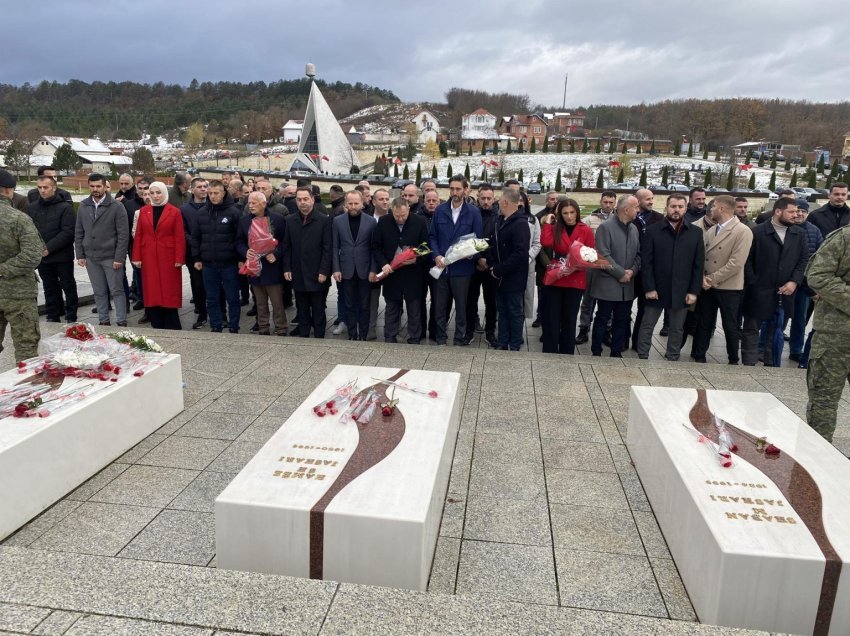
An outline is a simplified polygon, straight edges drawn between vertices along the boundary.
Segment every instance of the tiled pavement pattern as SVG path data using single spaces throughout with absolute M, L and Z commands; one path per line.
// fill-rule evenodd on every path
M 676 634 L 733 633 L 698 623 L 624 445 L 630 385 L 650 385 L 769 391 L 802 416 L 806 398 L 804 373 L 800 370 L 603 358 L 489 351 L 485 349 L 358 343 L 190 332 L 150 332 L 167 350 L 183 356 L 185 411 L 0 544 L 0 632 L 51 634 L 274 634 L 431 633 Z M 216 570 L 212 503 L 215 497 L 331 369 L 338 363 L 460 371 L 463 412 L 428 594 Z M 846 453 L 850 448 L 850 396 L 844 394 L 836 443 Z M 8 351 L 0 357 L 2 369 L 13 366 Z

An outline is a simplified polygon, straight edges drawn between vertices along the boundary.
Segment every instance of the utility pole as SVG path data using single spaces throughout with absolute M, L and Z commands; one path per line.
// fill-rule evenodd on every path
M 564 91 L 562 107 L 562 110 L 565 110 L 566 99 L 566 95 L 568 79 L 568 73 L 566 73 L 565 78 Z

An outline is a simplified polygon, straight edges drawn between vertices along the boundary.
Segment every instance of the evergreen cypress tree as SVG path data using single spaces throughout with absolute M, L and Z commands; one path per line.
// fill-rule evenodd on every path
M 582 169 L 580 168 L 576 179 L 575 186 L 575 190 L 577 191 L 582 189 L 583 187 L 582 176 Z
M 420 163 L 418 162 L 416 167 L 415 180 L 416 185 L 419 186 L 422 180 L 422 176 L 421 167 Z
M 453 172 L 452 165 L 449 163 L 447 167 L 446 175 L 447 179 L 449 179 L 453 176 Z
M 784 169 L 786 171 L 790 171 L 791 169 L 791 161 L 790 157 L 786 159 L 786 161 Z
M 621 153 L 622 154 L 626 154 L 627 152 L 627 142 L 624 140 L 622 144 Z
M 518 147 L 518 154 L 523 154 L 525 151 L 524 139 L 520 139 Z
M 398 164 L 394 164 L 393 173 L 394 178 L 398 179 L 399 177 Z
M 796 168 L 793 172 L 791 179 L 789 183 L 789 188 L 792 188 L 797 186 L 797 181 L 798 179 L 797 172 Z
M 480 176 L 480 180 L 482 181 L 486 181 L 487 179 L 486 167 L 482 169 L 482 172 Z
M 556 175 L 555 184 L 555 191 L 557 192 L 561 192 L 562 188 L 562 182 L 561 171 L 560 167 L 557 171 Z
M 461 156 L 461 144 L 462 143 L 458 142 L 456 144 L 456 155 L 457 157 Z
M 448 147 L 445 141 L 441 141 L 439 144 L 439 148 L 440 154 L 444 158 L 448 156 Z
M 541 184 L 542 186 L 543 180 L 543 175 L 542 171 L 539 171 L 536 178 L 537 183 Z
M 549 140 L 547 135 L 544 139 L 542 147 L 542 152 L 544 153 L 548 153 L 549 151 Z
M 689 142 L 688 146 L 687 157 L 692 158 L 694 155 L 693 150 L 694 146 L 694 142 Z
M 493 141 L 493 152 L 494 154 L 498 154 L 500 150 L 499 145 L 499 140 L 495 139 Z
M 770 166 L 771 169 L 776 169 L 777 165 L 777 159 L 775 153 L 771 159 Z
M 677 137 L 675 141 L 674 148 L 674 155 L 676 156 L 680 156 L 681 152 L 681 139 Z
M 402 177 L 404 180 L 408 180 L 410 178 L 410 174 L 409 169 L 407 164 L 405 164 Z
M 483 156 L 487 155 L 486 154 L 486 140 L 482 140 L 480 154 Z
M 589 150 L 589 142 L 587 137 L 585 137 L 583 142 L 582 149 L 582 153 L 586 154 Z
M 431 179 L 437 179 L 438 177 L 437 167 L 436 164 L 432 167 Z
M 638 142 L 636 148 L 636 154 L 642 154 L 642 146 L 640 142 Z
M 832 185 L 833 179 L 833 178 L 832 174 L 829 174 L 826 179 L 824 187 L 825 189 L 830 190 Z
M 522 183 L 524 182 L 524 172 L 522 168 L 521 168 L 518 175 L 517 179 Z
M 468 149 L 467 156 L 472 156 L 473 152 L 472 149 L 472 145 L 471 140 L 468 144 Z
M 763 152 L 759 157 L 758 163 L 757 165 L 762 168 L 765 166 L 765 162 Z
M 497 179 L 500 183 L 504 183 L 505 179 L 504 171 L 501 167 L 497 175 Z
M 824 153 L 821 153 L 819 159 L 817 163 L 817 170 L 816 168 L 817 173 L 822 174 L 824 173 L 825 169 Z
M 598 175 L 596 184 L 596 188 L 599 189 L 603 189 L 604 187 L 604 176 L 603 171 L 604 170 L 600 169 Z
M 729 192 L 735 187 L 735 169 L 731 165 L 727 173 L 726 188 Z
M 755 189 L 756 185 L 755 173 L 754 175 L 754 172 L 750 177 L 748 182 L 748 186 L 747 187 L 751 190 Z
M 574 153 L 576 152 L 575 145 L 575 141 L 574 139 L 570 139 L 569 146 L 569 151 L 570 153 Z
M 654 137 L 651 142 L 651 145 L 649 150 L 649 154 L 652 156 L 656 155 L 656 143 Z
M 508 154 L 512 154 L 512 150 L 511 139 L 508 139 L 508 140 L 505 153 Z
M 721 161 L 721 155 L 719 150 L 717 150 L 715 154 L 715 156 L 714 160 L 717 162 Z
M 771 175 L 768 186 L 768 190 L 773 191 L 776 189 L 776 171 L 774 170 Z
M 708 149 L 707 144 L 704 149 L 703 154 L 702 156 L 703 160 L 708 160 Z
M 382 163 L 382 158 L 380 155 L 376 155 L 376 157 L 374 161 L 374 165 L 376 170 L 379 168 Z
M 705 171 L 704 182 L 703 187 L 707 187 L 712 185 L 712 171 L 710 167 Z
M 646 166 L 644 165 L 641 171 L 639 181 L 639 186 L 643 188 L 647 187 L 647 177 Z
M 809 177 L 807 187 L 812 188 L 817 187 L 817 173 L 816 169 L 811 169 L 809 173 Z
M 614 153 L 616 150 L 616 142 L 614 138 L 611 138 L 609 142 L 608 151 L 610 153 Z
M 597 138 L 594 150 L 594 152 L 598 154 L 601 153 L 601 138 Z
M 397 158 L 402 159 L 403 159 L 403 155 L 402 148 L 399 146 L 397 149 L 396 156 Z
M 745 163 L 747 164 L 751 164 L 752 158 L 752 151 L 751 149 L 747 151 Z
M 666 188 L 668 186 L 669 172 L 668 166 L 664 165 L 662 169 L 661 180 L 661 185 Z
M 533 154 L 537 152 L 536 143 L 536 138 L 534 137 L 533 136 L 531 140 L 529 152 Z
M 683 181 L 683 185 L 690 187 L 691 183 L 689 171 L 687 170 L 686 169 Z
M 618 174 L 617 183 L 622 183 L 624 180 L 624 169 L 621 167 Z
M 562 137 L 558 137 L 556 143 L 556 153 L 560 154 L 563 153 L 563 142 Z
M 471 174 L 469 164 L 467 163 L 465 167 L 464 173 L 464 177 L 468 180 L 470 180 L 470 176 Z
M 801 169 L 807 166 L 806 154 L 803 154 L 799 165 Z

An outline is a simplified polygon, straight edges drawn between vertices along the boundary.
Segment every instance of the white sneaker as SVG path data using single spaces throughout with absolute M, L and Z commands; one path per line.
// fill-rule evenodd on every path
M 346 330 L 346 326 L 344 322 L 341 322 L 333 328 L 332 333 L 334 335 L 340 335 L 344 331 Z

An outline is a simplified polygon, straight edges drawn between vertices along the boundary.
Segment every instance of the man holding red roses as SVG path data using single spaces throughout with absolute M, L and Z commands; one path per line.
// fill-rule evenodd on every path
M 386 304 L 384 335 L 386 342 L 397 342 L 403 301 L 406 306 L 408 318 L 407 344 L 419 344 L 422 336 L 421 305 L 423 295 L 426 257 L 423 255 L 407 261 L 398 268 L 393 268 L 390 264 L 398 252 L 404 250 L 408 247 L 420 245 L 428 241 L 428 229 L 426 220 L 419 214 L 411 214 L 408 202 L 400 197 L 393 200 L 391 206 L 391 214 L 379 218 L 372 240 L 372 250 L 375 273 L 383 274 L 383 293 Z

